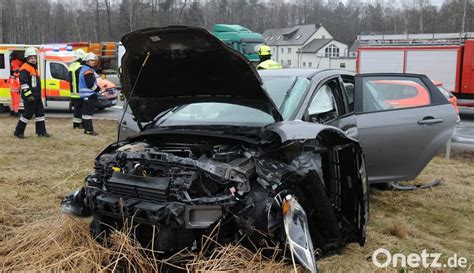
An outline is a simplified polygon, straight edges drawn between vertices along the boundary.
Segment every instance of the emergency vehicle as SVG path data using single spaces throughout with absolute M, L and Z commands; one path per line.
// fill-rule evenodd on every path
M 474 106 L 474 33 L 440 33 L 438 34 L 412 34 L 390 35 L 359 35 L 358 39 L 360 46 L 357 50 L 357 73 L 407 73 L 426 74 L 431 80 L 442 82 L 444 87 L 453 93 L 458 99 L 458 105 L 463 106 Z
M 116 42 L 102 42 L 98 43 L 82 42 L 73 42 L 68 44 L 67 42 L 66 47 L 72 47 L 73 51 L 80 48 L 87 52 L 92 52 L 96 54 L 99 58 L 99 62 L 95 70 L 99 73 L 105 73 L 103 74 L 112 73 L 116 73 L 117 68 L 115 60 L 117 59 L 118 46 Z
M 0 111 L 5 107 L 9 107 L 11 99 L 10 91 L 8 82 L 10 75 L 10 55 L 15 52 L 20 59 L 24 59 L 24 51 L 29 47 L 35 47 L 38 51 L 38 71 L 41 76 L 41 81 L 42 97 L 45 108 L 59 108 L 70 109 L 70 86 L 68 80 L 68 65 L 72 62 L 73 54 L 73 47 L 65 44 L 57 45 L 36 45 L 14 44 L 0 44 Z M 99 103 L 98 108 L 101 109 L 116 105 L 118 93 L 114 90 L 103 89 L 99 96 Z

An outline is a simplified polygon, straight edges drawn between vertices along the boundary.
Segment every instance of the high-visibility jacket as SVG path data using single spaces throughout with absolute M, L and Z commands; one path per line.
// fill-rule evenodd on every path
M 11 59 L 10 65 L 10 69 L 12 73 L 18 73 L 20 68 L 23 63 L 21 60 L 17 59 L 13 59 L 12 61 Z
M 76 61 L 69 66 L 68 70 L 69 74 L 70 90 L 70 97 L 73 98 L 80 98 L 78 83 L 77 77 L 79 73 L 82 66 L 80 62 Z
M 258 63 L 257 69 L 281 69 L 283 68 L 281 64 L 270 59 L 265 61 L 264 61 L 259 64 Z
M 27 97 L 31 95 L 35 96 L 37 98 L 41 98 L 41 88 L 40 75 L 35 67 L 29 63 L 25 62 L 20 68 L 20 84 L 21 92 L 24 97 Z
M 86 98 L 94 94 L 95 94 L 98 89 L 97 81 L 96 78 L 98 77 L 94 70 L 89 66 L 88 65 L 84 65 L 81 69 L 79 75 L 79 79 L 78 86 L 79 90 L 80 98 Z M 94 81 L 92 85 L 93 86 L 88 86 L 87 82 L 86 81 L 86 75 L 90 75 L 91 73 L 94 77 Z
M 14 73 L 9 79 L 8 81 L 10 90 L 10 92 L 13 92 L 18 93 L 20 90 L 20 84 L 19 77 L 19 73 Z

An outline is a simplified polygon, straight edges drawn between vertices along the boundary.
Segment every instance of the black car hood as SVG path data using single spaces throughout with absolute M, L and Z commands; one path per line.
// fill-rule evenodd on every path
M 261 79 L 256 70 L 243 55 L 227 46 L 206 30 L 201 28 L 184 26 L 170 26 L 161 28 L 147 28 L 126 34 L 121 40 L 126 50 L 122 60 L 122 77 L 123 91 L 138 123 L 150 121 L 161 112 L 175 106 L 196 102 L 227 102 L 256 108 L 271 114 L 278 121 L 282 120 L 281 116 L 273 102 L 263 88 Z M 141 67 L 142 71 L 137 81 Z M 132 94 L 132 88 L 136 85 Z

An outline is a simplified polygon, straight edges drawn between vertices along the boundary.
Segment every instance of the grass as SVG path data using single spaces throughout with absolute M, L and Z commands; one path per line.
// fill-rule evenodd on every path
M 237 246 L 221 246 L 211 256 L 184 251 L 168 260 L 152 259 L 125 233 L 117 232 L 111 239 L 109 248 L 102 247 L 89 237 L 88 220 L 78 220 L 59 213 L 59 203 L 64 195 L 82 185 L 85 175 L 92 170 L 94 158 L 102 149 L 115 140 L 116 121 L 95 121 L 96 130 L 101 134 L 98 138 L 85 135 L 79 130 L 73 130 L 71 119 L 47 119 L 47 130 L 54 135 L 51 139 L 37 138 L 34 134 L 34 125 L 28 125 L 26 134 L 30 138 L 18 141 L 12 134 L 17 119 L 0 116 L 0 271 L 23 270 L 57 270 L 88 272 L 93 271 L 111 271 L 115 268 L 127 268 L 131 271 L 156 271 L 185 260 L 183 269 L 193 271 L 284 271 L 293 267 L 273 259 L 264 259 L 257 253 L 252 253 Z M 429 182 L 442 176 L 446 182 L 436 188 L 409 192 L 371 190 L 370 219 L 366 245 L 362 247 L 351 243 L 340 253 L 318 261 L 319 270 L 327 272 L 356 271 L 372 271 L 376 269 L 371 260 L 371 255 L 376 248 L 384 247 L 392 252 L 419 253 L 423 250 L 442 253 L 442 262 L 455 253 L 466 258 L 471 266 L 464 271 L 473 271 L 474 249 L 474 152 L 455 151 L 451 161 L 436 157 L 417 179 L 416 183 Z

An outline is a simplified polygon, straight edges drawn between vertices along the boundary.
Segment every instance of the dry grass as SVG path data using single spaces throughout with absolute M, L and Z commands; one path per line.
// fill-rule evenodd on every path
M 48 130 L 55 136 L 51 139 L 41 139 L 34 136 L 34 126 L 29 125 L 26 134 L 30 136 L 27 140 L 17 140 L 11 135 L 17 119 L 0 117 L 0 210 L 0 271 L 20 270 L 77 271 L 84 272 L 121 270 L 150 272 L 179 267 L 186 271 L 284 271 L 293 267 L 273 259 L 266 259 L 257 253 L 253 253 L 238 246 L 219 246 L 208 255 L 184 251 L 166 260 L 153 258 L 156 253 L 147 252 L 127 236 L 127 231 L 114 233 L 109 242 L 111 247 L 106 248 L 96 243 L 89 235 L 88 220 L 79 220 L 62 215 L 59 211 L 59 202 L 66 193 L 82 185 L 85 175 L 92 169 L 94 157 L 108 144 L 115 140 L 116 123 L 111 121 L 98 121 L 94 123 L 101 136 L 94 138 L 71 129 L 71 119 L 52 119 L 47 121 Z M 323 271 L 335 272 L 348 271 L 372 271 L 376 269 L 369 258 L 375 249 L 383 247 L 393 252 L 420 253 L 423 249 L 443 253 L 443 260 L 455 253 L 468 259 L 469 263 L 474 262 L 474 152 L 457 152 L 450 162 L 440 157 L 434 159 L 415 182 L 427 182 L 442 176 L 446 182 L 438 187 L 422 191 L 402 192 L 371 190 L 371 211 L 367 242 L 364 248 L 352 243 L 340 253 L 318 261 L 319 268 Z M 467 271 L 473 271 L 472 265 Z

